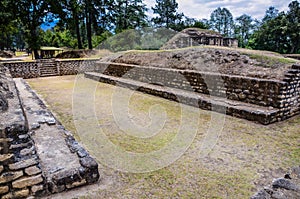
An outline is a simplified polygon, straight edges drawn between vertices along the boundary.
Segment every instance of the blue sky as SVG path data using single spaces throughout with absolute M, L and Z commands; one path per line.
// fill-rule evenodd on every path
M 186 16 L 192 17 L 198 19 L 202 19 L 204 18 L 209 19 L 211 14 L 216 8 L 221 7 L 226 7 L 233 14 L 234 18 L 238 17 L 243 14 L 247 14 L 252 16 L 254 18 L 258 19 L 262 19 L 264 15 L 266 10 L 271 6 L 275 6 L 279 11 L 288 11 L 288 4 L 293 0 L 177 0 L 179 7 L 179 12 L 183 12 Z M 154 7 L 155 3 L 155 0 L 144 0 L 148 8 Z

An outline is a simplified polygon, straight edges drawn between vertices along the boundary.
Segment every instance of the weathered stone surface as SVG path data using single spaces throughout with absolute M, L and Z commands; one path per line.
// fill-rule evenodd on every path
M 39 176 L 25 177 L 23 178 L 13 182 L 12 184 L 13 188 L 23 188 L 39 184 L 39 183 L 43 182 L 43 177 L 41 175 L 37 175 Z
M 0 194 L 4 194 L 8 192 L 9 191 L 9 187 L 7 186 L 0 186 Z
M 264 190 L 262 190 L 260 191 L 250 198 L 251 199 L 271 199 L 271 195 L 270 195 Z
M 13 170 L 17 170 L 29 167 L 33 165 L 39 164 L 38 163 L 37 159 L 34 158 L 32 159 L 25 160 L 12 164 L 9 165 L 9 169 Z
M 89 156 L 85 157 L 80 159 L 80 164 L 84 167 L 92 169 L 97 168 L 98 166 L 97 162 L 91 157 Z
M 289 180 L 284 178 L 281 178 L 274 180 L 272 184 L 273 188 L 281 188 L 289 190 L 298 191 L 300 191 L 300 187 L 293 183 Z
M 24 190 L 17 191 L 13 193 L 9 193 L 9 194 L 3 196 L 1 199 L 11 199 L 20 198 L 24 198 L 30 195 L 28 194 L 30 193 L 28 189 L 24 189 Z
M 11 142 L 14 140 L 10 138 L 0 138 L 0 143 Z
M 0 163 L 1 163 L 11 160 L 14 156 L 14 154 L 0 154 Z
M 42 172 L 41 169 L 36 166 L 32 166 L 34 167 L 30 167 L 25 169 L 25 173 L 30 176 L 34 175 L 39 174 Z
M 23 177 L 23 171 L 19 171 L 17 172 L 9 172 L 3 173 L 0 177 L 0 184 L 7 183 L 17 179 L 21 177 L 22 175 Z
M 0 167 L 0 175 L 4 169 L 4 168 L 1 164 Z
M 68 184 L 72 183 L 72 182 L 80 180 L 80 176 L 78 171 L 76 170 L 69 170 L 67 171 L 61 171 L 53 175 L 53 180 L 57 185 L 61 185 Z
M 72 188 L 81 186 L 87 183 L 85 179 L 83 179 L 83 180 L 79 182 L 75 182 L 71 184 L 67 184 L 66 187 L 67 189 L 71 189 Z
M 34 185 L 36 186 L 32 186 L 31 191 L 34 193 L 32 194 L 36 194 L 36 193 L 44 190 L 44 186 L 42 185 Z
M 33 154 L 35 153 L 35 149 L 33 145 L 32 147 L 28 149 L 29 148 L 26 148 L 20 151 L 20 155 L 24 156 L 28 155 Z
M 48 188 L 51 193 L 58 193 L 62 192 L 67 188 L 65 187 L 67 186 L 63 185 L 58 186 L 53 183 L 54 182 L 49 182 L 48 184 Z

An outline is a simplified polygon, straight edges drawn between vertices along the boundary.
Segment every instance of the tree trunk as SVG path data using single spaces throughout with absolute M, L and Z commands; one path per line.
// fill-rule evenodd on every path
M 78 14 L 73 12 L 74 17 L 74 21 L 76 32 L 77 40 L 78 44 L 78 48 L 81 49 L 83 48 L 82 43 L 80 31 L 80 25 L 79 21 Z
M 87 36 L 88 44 L 88 48 L 91 49 L 93 48 L 92 43 L 92 25 L 91 21 L 92 19 L 91 10 L 91 6 L 89 1 L 87 1 L 86 10 L 85 9 L 86 13 L 86 26 Z

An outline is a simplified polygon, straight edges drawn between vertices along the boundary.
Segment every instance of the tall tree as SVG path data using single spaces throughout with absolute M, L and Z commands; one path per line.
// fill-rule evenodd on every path
M 181 20 L 184 15 L 182 14 L 184 13 L 179 13 L 177 12 L 178 6 L 178 2 L 177 4 L 176 0 L 156 0 L 156 4 L 155 7 L 152 7 L 153 12 L 159 16 L 153 18 L 152 20 L 154 23 L 154 24 L 159 26 L 160 27 L 172 28 L 172 27 L 176 26 L 177 23 L 180 23 Z
M 210 22 L 211 28 L 228 37 L 232 36 L 234 25 L 233 17 L 230 11 L 226 8 L 221 8 L 219 7 L 211 13 Z
M 143 0 L 116 0 L 116 7 L 113 12 L 115 13 L 113 15 L 115 19 L 114 25 L 115 23 L 115 32 L 122 32 L 123 30 L 139 28 L 144 27 L 147 25 L 147 18 L 146 14 L 145 14 L 147 10 L 146 6 L 143 2 Z
M 0 3 L 0 30 L 1 34 L 0 39 L 0 49 L 9 48 L 11 47 L 12 43 L 12 36 L 16 31 L 16 22 L 14 17 L 13 14 L 14 11 L 11 6 L 11 2 L 8 0 L 1 0 Z
M 290 53 L 299 53 L 300 47 L 300 3 L 297 1 L 292 1 L 289 5 L 289 11 L 287 12 L 288 28 L 287 26 L 288 31 L 288 35 L 287 35 L 290 40 L 291 45 Z
M 289 43 L 287 35 L 288 27 L 288 23 L 286 14 L 284 12 L 280 12 L 276 18 L 269 20 L 262 24 L 262 26 L 256 31 L 254 33 L 251 38 L 251 42 L 249 42 L 250 47 L 255 48 L 253 49 L 265 50 L 274 51 L 282 53 L 287 53 L 289 50 Z
M 245 47 L 247 46 L 248 42 L 248 41 L 250 37 L 251 32 L 254 26 L 253 23 L 252 25 L 253 19 L 248 15 L 244 14 L 237 18 L 236 19 L 236 24 L 235 31 L 238 37 L 239 41 L 239 45 L 244 48 Z
M 56 13 L 61 12 L 62 8 L 60 5 L 53 1 L 49 0 L 17 0 L 14 2 L 14 6 L 15 4 L 17 9 L 16 15 L 22 23 L 24 25 L 26 32 L 26 39 L 29 46 L 34 52 L 35 58 L 37 59 L 39 58 L 38 51 L 40 47 L 41 38 L 39 34 L 40 32 L 40 27 L 45 21 L 51 20 L 53 16 L 54 18 Z

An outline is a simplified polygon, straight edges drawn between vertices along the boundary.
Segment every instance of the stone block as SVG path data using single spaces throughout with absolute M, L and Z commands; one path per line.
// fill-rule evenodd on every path
M 75 182 L 71 184 L 66 185 L 66 188 L 69 189 L 76 187 L 82 186 L 83 185 L 87 183 L 85 179 L 83 179 L 83 180 L 79 182 Z
M 35 148 L 33 145 L 32 147 L 28 149 L 29 148 L 26 148 L 20 151 L 20 155 L 24 156 L 32 154 L 36 153 L 35 152 Z
M 0 184 L 7 183 L 17 179 L 21 177 L 22 175 L 23 177 L 23 171 L 18 171 L 20 172 L 9 172 L 3 173 L 0 177 Z
M 9 165 L 9 169 L 13 170 L 17 170 L 25 168 L 38 164 L 38 161 L 35 158 L 31 159 L 25 160 L 12 164 Z
M 39 183 L 43 182 L 44 179 L 43 178 L 41 175 L 37 175 L 39 176 L 25 177 L 23 178 L 13 182 L 12 184 L 13 188 L 23 188 L 39 184 Z
M 4 168 L 1 164 L 0 167 L 0 175 L 4 169 Z
M 40 174 L 42 172 L 41 169 L 36 166 L 33 166 L 25 169 L 25 173 L 30 176 Z
M 32 191 L 34 195 L 38 192 L 40 192 L 44 190 L 44 186 L 42 185 L 34 185 L 36 186 L 32 186 L 31 191 Z
M 13 193 L 10 193 L 6 195 L 2 196 L 2 198 L 0 199 L 8 199 L 23 198 L 28 197 L 30 192 L 29 191 L 28 189 L 24 189 L 24 190 L 17 191 Z
M 9 187 L 7 186 L 0 186 L 0 195 L 4 194 L 9 192 Z
M 64 185 L 72 183 L 75 181 L 77 181 L 81 179 L 80 176 L 79 172 L 76 170 L 66 170 L 68 171 L 63 171 L 59 172 L 54 175 L 53 176 L 53 180 L 56 184 L 57 185 Z
M 14 158 L 14 155 L 12 154 L 0 154 L 0 163 L 2 164 L 6 164 L 4 163 Z

